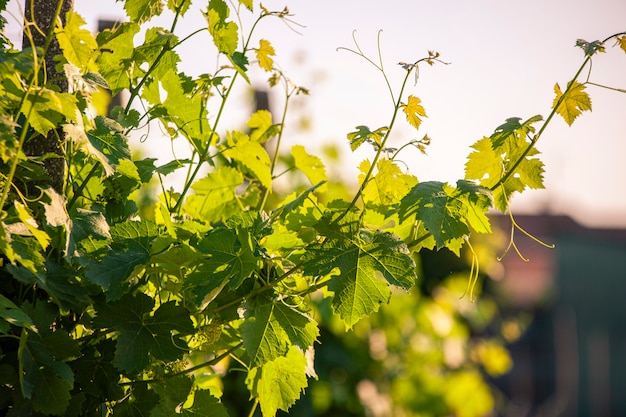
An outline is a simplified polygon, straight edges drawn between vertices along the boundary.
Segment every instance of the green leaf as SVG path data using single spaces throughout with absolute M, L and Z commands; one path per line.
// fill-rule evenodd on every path
M 102 165 L 107 176 L 112 175 L 115 171 L 115 167 L 119 165 L 121 160 L 126 159 L 130 160 L 131 156 L 127 139 L 124 135 L 122 126 L 113 120 L 99 116 L 95 120 L 95 129 L 87 131 L 88 147 L 91 153 Z
M 196 390 L 194 393 L 194 401 L 190 408 L 183 408 L 181 414 L 187 417 L 204 417 L 208 416 L 215 417 L 229 417 L 228 413 L 222 403 L 207 390 Z
M 278 410 L 288 411 L 291 406 L 300 398 L 301 392 L 308 386 L 305 370 L 307 363 L 306 359 L 303 353 L 294 347 L 289 350 L 286 356 L 282 356 L 277 358 L 273 361 L 267 363 L 261 367 L 251 369 L 246 379 L 246 383 L 253 397 L 258 398 L 261 410 L 264 417 L 271 417 L 275 416 Z
M 363 196 L 365 201 L 384 206 L 394 204 L 400 200 L 416 184 L 417 180 L 414 176 L 403 173 L 398 165 L 389 159 L 381 158 L 377 164 L 377 171 L 374 177 L 368 183 L 363 191 Z M 361 183 L 371 166 L 369 160 L 365 160 L 358 166 L 362 174 L 358 176 Z
M 566 123 L 571 126 L 575 119 L 584 111 L 591 111 L 592 108 L 590 96 L 584 91 L 586 86 L 575 81 L 572 82 L 563 94 L 558 83 L 555 85 L 554 89 L 556 96 L 553 102 L 553 106 L 558 114 L 562 116 Z
M 418 183 L 400 202 L 399 215 L 401 220 L 413 217 L 423 222 L 425 227 L 434 237 L 438 248 L 445 246 L 469 235 L 471 226 L 476 232 L 491 232 L 489 222 L 485 214 L 491 206 L 491 194 L 489 190 L 466 181 L 458 180 L 456 189 L 444 183 L 435 181 Z
M 230 9 L 224 0 L 210 0 L 207 11 L 205 15 L 208 25 L 209 32 L 213 39 L 213 41 L 219 52 L 231 57 L 236 51 L 238 43 L 238 26 L 233 22 L 228 22 L 225 20 L 229 17 Z
M 542 116 L 536 115 L 521 123 L 520 122 L 521 118 L 517 117 L 513 117 L 506 119 L 505 123 L 497 127 L 494 132 L 490 137 L 493 144 L 493 148 L 497 149 L 506 144 L 510 144 L 513 141 L 525 141 L 528 135 L 535 132 L 533 124 L 542 120 Z
M 112 329 L 118 332 L 114 364 L 120 370 L 131 373 L 140 371 L 148 367 L 150 355 L 158 361 L 170 362 L 181 358 L 188 350 L 187 344 L 181 336 L 193 333 L 194 328 L 187 309 L 178 305 L 173 301 L 162 304 L 152 313 L 155 303 L 154 299 L 142 293 L 132 295 L 126 295 L 118 301 L 107 303 L 100 303 L 96 308 L 96 317 L 94 324 L 99 327 Z
M 77 112 L 76 97 L 68 93 L 60 93 L 44 88 L 40 88 L 33 94 L 29 94 L 26 98 L 22 110 L 22 114 L 27 117 L 33 129 L 45 136 L 49 131 L 58 127 L 66 120 L 75 121 Z
M 252 141 L 249 136 L 241 132 L 233 131 L 227 136 L 228 148 L 224 150 L 223 155 L 231 158 L 239 163 L 249 170 L 260 182 L 265 187 L 271 190 L 272 186 L 272 177 L 270 168 L 271 162 L 266 150 L 257 142 Z
M 179 13 L 182 18 L 189 8 L 191 4 L 191 0 L 168 0 L 167 2 L 167 6 L 171 11 Z
M 255 305 L 247 307 L 245 315 L 246 319 L 242 325 L 241 330 L 244 346 L 250 359 L 250 365 L 257 368 L 281 356 L 286 355 L 292 345 L 298 346 L 303 352 L 313 344 L 319 335 L 319 331 L 316 322 L 306 315 L 288 306 L 281 301 L 262 300 Z
M 259 110 L 252 114 L 252 115 L 247 122 L 247 126 L 251 128 L 250 138 L 251 140 L 259 143 L 263 143 L 275 136 L 280 132 L 280 126 L 272 123 L 272 116 L 270 112 L 266 110 Z
M 27 332 L 22 333 L 18 355 L 23 375 L 20 379 L 21 387 L 24 398 L 30 399 L 35 410 L 44 414 L 63 415 L 68 407 L 71 396 L 70 391 L 74 386 L 74 376 L 71 368 L 65 361 L 81 356 L 78 343 L 67 334 L 62 331 L 51 331 L 52 323 L 56 321 L 59 310 L 52 304 L 44 302 L 38 302 L 34 306 L 28 303 L 22 304 L 22 309 L 32 318 L 35 325 L 39 330 L 38 335 Z
M 110 230 L 111 235 L 116 247 L 109 250 L 100 262 L 93 262 L 87 266 L 86 277 L 89 281 L 100 286 L 105 289 L 108 300 L 114 300 L 120 297 L 124 284 L 132 275 L 136 267 L 144 265 L 149 261 L 151 243 L 159 235 L 154 222 L 144 220 L 140 222 L 130 221 L 114 225 Z
M 412 286 L 417 278 L 414 263 L 405 244 L 391 234 L 382 232 L 368 232 L 362 231 L 358 239 L 332 240 L 324 244 L 312 245 L 307 248 L 306 260 L 303 266 L 303 274 L 311 276 L 323 276 L 332 274 L 327 288 L 335 293 L 332 300 L 333 308 L 350 328 L 363 317 L 377 311 L 380 305 L 389 301 L 391 293 L 388 286 L 390 284 L 406 289 Z
M 221 227 L 212 230 L 197 244 L 196 249 L 202 254 L 207 255 L 202 262 L 198 263 L 188 275 L 183 286 L 184 289 L 191 289 L 197 298 L 196 303 L 204 305 L 212 301 L 222 289 L 226 286 L 233 290 L 239 287 L 252 273 L 260 267 L 260 261 L 254 254 L 253 244 L 247 230 L 235 230 Z
M 351 149 L 353 152 L 361 146 L 364 142 L 368 142 L 376 147 L 380 147 L 383 139 L 387 134 L 389 130 L 388 126 L 379 128 L 372 132 L 367 126 L 360 125 L 356 127 L 356 131 L 348 133 L 347 138 L 349 141 Z
M 537 115 L 520 124 L 520 118 L 510 118 L 496 129 L 490 138 L 484 138 L 478 141 L 471 147 L 475 149 L 468 157 L 465 168 L 465 180 L 477 180 L 480 185 L 493 190 L 494 207 L 504 212 L 513 193 L 522 191 L 526 188 L 543 188 L 543 164 L 540 159 L 535 157 L 539 152 L 532 146 L 530 135 L 536 131 L 533 124 L 542 120 L 541 116 Z M 504 176 L 515 167 L 515 171 L 502 185 L 496 187 Z
M 130 87 L 129 71 L 134 61 L 130 59 L 135 51 L 133 39 L 140 29 L 138 24 L 130 22 L 121 22 L 113 29 L 106 29 L 98 34 L 96 39 L 102 51 L 98 56 L 96 61 L 101 74 L 106 80 L 111 89 L 113 94 Z
M 326 174 L 326 170 L 322 161 L 315 155 L 308 154 L 302 145 L 296 145 L 291 148 L 291 153 L 294 158 L 294 164 L 299 170 L 303 172 L 312 185 L 323 183 L 326 183 L 328 179 Z M 326 187 L 324 187 L 319 190 L 324 191 Z
M 224 166 L 219 168 L 205 177 L 193 183 L 191 187 L 195 193 L 188 197 L 183 208 L 186 213 L 195 218 L 201 218 L 208 222 L 215 222 L 223 220 L 241 209 L 237 201 L 237 197 L 236 190 L 244 181 L 241 173 L 234 168 Z
M 0 333 L 7 334 L 9 329 L 9 325 L 13 325 L 26 328 L 34 332 L 38 332 L 29 315 L 22 310 L 10 300 L 0 293 L 0 318 L 7 323 L 0 322 Z
M 163 0 L 126 0 L 124 3 L 124 8 L 128 17 L 132 21 L 140 24 L 148 21 L 154 17 L 160 15 L 163 11 L 164 7 Z
M 96 41 L 89 30 L 81 28 L 86 23 L 82 17 L 75 12 L 71 10 L 67 12 L 65 20 L 65 27 L 56 27 L 55 32 L 59 45 L 63 51 L 63 56 L 72 64 L 79 68 L 84 72 L 88 70 L 91 61 L 98 46 Z

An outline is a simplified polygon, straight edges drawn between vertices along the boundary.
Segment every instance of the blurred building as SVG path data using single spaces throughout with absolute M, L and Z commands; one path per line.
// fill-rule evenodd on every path
M 626 229 L 591 229 L 582 226 L 566 216 L 544 215 L 514 217 L 517 223 L 532 235 L 544 242 L 555 244 L 554 250 L 547 248 L 517 231 L 515 241 L 520 252 L 529 261 L 524 261 L 512 249 L 502 261 L 505 269 L 504 277 L 495 287 L 514 308 L 533 312 L 533 321 L 524 336 L 510 347 L 515 365 L 511 373 L 496 382 L 508 399 L 506 409 L 501 412 L 505 417 L 610 416 L 626 416 L 626 312 Z M 496 216 L 493 222 L 510 231 L 511 223 L 507 216 Z

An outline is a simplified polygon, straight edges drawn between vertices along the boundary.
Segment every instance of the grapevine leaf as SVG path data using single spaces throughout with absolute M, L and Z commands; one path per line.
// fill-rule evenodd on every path
M 227 137 L 229 147 L 223 151 L 224 155 L 231 158 L 241 164 L 251 172 L 260 182 L 265 187 L 271 190 L 272 184 L 272 177 L 270 167 L 270 158 L 265 149 L 257 142 L 252 141 L 249 136 L 241 132 L 233 131 Z
M 323 162 L 315 155 L 308 154 L 302 145 L 296 145 L 291 148 L 291 153 L 294 158 L 294 161 L 296 168 L 303 172 L 311 184 L 315 184 L 324 183 L 328 180 Z M 323 188 L 319 190 L 323 192 Z
M 57 27 L 55 32 L 59 45 L 63 51 L 63 54 L 67 61 L 84 71 L 88 69 L 91 60 L 98 46 L 90 31 L 81 27 L 86 23 L 80 15 L 71 10 L 66 14 L 65 26 L 61 28 Z
M 484 137 L 471 146 L 475 151 L 471 152 L 468 157 L 465 167 L 465 179 L 470 180 L 477 180 L 482 185 L 486 187 L 490 187 L 496 184 L 504 174 L 504 170 L 502 157 L 499 153 L 495 151 L 490 138 Z
M 137 23 L 128 22 L 118 23 L 114 29 L 106 29 L 102 31 L 97 35 L 96 39 L 101 49 L 102 53 L 98 54 L 96 61 L 100 73 L 106 80 L 114 95 L 123 89 L 130 87 L 129 70 L 133 62 L 131 58 L 135 50 L 133 40 L 134 36 L 138 33 L 140 29 Z
M 159 402 L 150 415 L 150 417 L 168 417 L 177 414 L 177 412 L 186 401 L 191 391 L 194 382 L 188 377 L 184 376 L 178 376 L 166 380 L 160 384 L 154 384 L 152 387 L 159 396 Z
M 124 401 L 119 401 L 113 408 L 112 413 L 117 417 L 149 417 L 157 405 L 160 397 L 144 383 L 134 383 L 132 391 L 132 396 L 128 399 Z
M 617 42 L 622 50 L 625 52 L 626 52 L 626 35 L 621 36 L 617 37 Z
M 116 247 L 110 249 L 100 262 L 94 262 L 88 265 L 85 277 L 91 282 L 100 286 L 105 289 L 108 300 L 114 300 L 120 297 L 125 281 L 131 277 L 136 267 L 146 264 L 150 258 L 150 249 L 151 243 L 158 235 L 155 223 L 145 220 L 140 222 L 130 221 L 112 226 L 110 232 Z
M 210 0 L 207 11 L 205 15 L 208 25 L 209 32 L 213 39 L 213 41 L 219 52 L 232 57 L 236 50 L 238 43 L 238 26 L 233 22 L 226 21 L 230 13 L 230 9 L 224 0 Z
M 34 332 L 37 332 L 37 330 L 28 314 L 22 310 L 10 300 L 0 293 L 0 318 L 6 323 L 0 322 L 0 333 L 5 334 L 9 331 L 9 324 L 26 328 Z
M 50 237 L 44 230 L 40 230 L 37 223 L 30 213 L 27 207 L 19 202 L 18 200 L 14 200 L 14 208 L 17 214 L 19 219 L 26 228 L 31 236 L 33 236 L 43 250 L 47 248 L 50 242 Z
M 155 16 L 160 15 L 163 11 L 164 7 L 163 0 L 128 0 L 124 2 L 124 8 L 130 20 L 139 24 L 147 22 Z
M 247 126 L 251 128 L 250 138 L 251 140 L 259 143 L 263 143 L 270 139 L 280 132 L 280 126 L 272 123 L 272 117 L 270 112 L 266 110 L 258 110 L 251 116 L 247 122 Z
M 178 305 L 173 301 L 167 302 L 161 305 L 152 313 L 155 304 L 154 299 L 142 293 L 132 295 L 125 295 L 118 301 L 98 304 L 94 324 L 102 328 L 109 328 L 118 332 L 115 356 L 113 363 L 120 370 L 133 373 L 144 369 L 149 363 L 149 355 L 160 361 L 170 362 L 181 358 L 188 350 L 186 342 L 182 339 L 180 335 L 192 334 L 194 328 L 187 309 Z
M 303 266 L 304 275 L 319 276 L 333 274 L 328 285 L 329 289 L 335 293 L 331 304 L 350 329 L 360 318 L 378 310 L 380 304 L 388 302 L 391 294 L 388 285 L 390 284 L 407 289 L 411 287 L 417 278 L 413 259 L 409 255 L 408 250 L 405 244 L 388 233 L 378 232 L 362 232 L 359 240 L 338 239 L 328 243 L 310 246 L 307 250 L 307 258 Z M 335 272 L 336 267 L 339 272 Z
M 197 390 L 194 394 L 194 401 L 190 408 L 183 408 L 181 412 L 182 416 L 189 417 L 204 417 L 208 416 L 217 417 L 229 417 L 228 413 L 222 403 L 207 390 Z
M 130 152 L 127 140 L 123 133 L 123 128 L 116 121 L 104 117 L 98 116 L 95 120 L 95 129 L 91 130 L 87 132 L 88 146 L 89 150 L 99 162 L 101 162 L 107 176 L 112 175 L 115 171 L 115 167 L 119 165 L 121 160 L 126 159 L 130 159 Z
M 470 234 L 470 226 L 478 232 L 490 232 L 491 230 L 485 212 L 491 207 L 491 194 L 488 189 L 478 186 L 466 181 L 460 180 L 457 184 L 457 188 L 452 187 L 445 183 L 435 181 L 418 183 L 400 202 L 399 214 L 401 221 L 412 216 L 424 223 L 426 229 L 434 236 L 438 249 L 451 243 Z
M 38 334 L 22 333 L 21 347 L 18 353 L 23 375 L 20 379 L 22 391 L 25 398 L 32 400 L 33 407 L 36 411 L 46 414 L 63 415 L 68 406 L 71 397 L 70 392 L 74 384 L 74 376 L 72 370 L 66 361 L 80 356 L 80 350 L 77 342 L 64 331 L 52 331 L 51 326 L 58 314 L 58 310 L 52 303 L 39 302 L 34 305 L 25 302 L 21 307 L 33 320 L 34 324 L 39 330 Z
M 421 104 L 421 100 L 415 96 L 409 95 L 407 104 L 401 102 L 401 107 L 406 116 L 407 120 L 415 129 L 419 129 L 422 121 L 421 117 L 426 117 L 425 110 Z
M 249 11 L 253 11 L 253 0 L 239 0 L 239 3 L 245 6 Z
M 213 229 L 199 242 L 196 248 L 199 252 L 208 256 L 197 267 L 196 271 L 189 275 L 184 288 L 199 287 L 196 293 L 205 296 L 210 292 L 226 283 L 231 289 L 235 289 L 259 267 L 259 260 L 254 254 L 254 249 L 247 231 L 243 230 L 238 231 L 222 227 Z
M 250 370 L 246 379 L 246 384 L 252 395 L 258 399 L 264 417 L 274 417 L 278 410 L 287 411 L 300 397 L 301 393 L 308 385 L 305 371 L 307 361 L 303 353 L 293 346 L 287 354 L 267 363 L 261 367 L 254 368 Z
M 555 84 L 554 90 L 556 94 L 556 96 L 553 102 L 553 106 L 558 114 L 562 116 L 566 123 L 571 126 L 575 119 L 584 111 L 591 111 L 592 108 L 590 96 L 584 91 L 586 86 L 575 81 L 570 85 L 569 83 L 565 93 L 561 92 L 559 84 Z
M 366 201 L 379 205 L 385 206 L 390 205 L 398 201 L 416 184 L 417 180 L 414 176 L 403 173 L 397 165 L 392 160 L 381 158 L 377 164 L 377 173 L 368 183 L 363 191 L 363 196 Z M 358 166 L 362 173 L 359 177 L 362 182 L 371 165 L 369 160 L 365 160 Z
M 250 365 L 255 368 L 282 356 L 286 355 L 291 345 L 297 346 L 303 351 L 313 344 L 319 335 L 317 323 L 307 316 L 280 302 L 265 301 L 246 310 L 246 319 L 241 328 L 244 346 L 250 359 Z
M 380 147 L 383 139 L 388 132 L 389 131 L 388 127 L 381 127 L 375 130 L 376 131 L 372 131 L 366 126 L 361 125 L 356 127 L 356 131 L 348 133 L 347 138 L 350 144 L 351 150 L 354 151 L 360 147 L 365 141 L 377 147 Z
M 24 101 L 22 112 L 28 119 L 33 129 L 44 136 L 51 130 L 58 127 L 65 119 L 75 121 L 77 112 L 76 97 L 68 93 L 60 93 L 44 88 L 40 88 L 37 93 L 28 95 Z
M 269 72 L 273 70 L 273 61 L 272 56 L 275 56 L 275 51 L 273 47 L 270 42 L 261 38 L 259 47 L 256 51 L 256 54 L 260 67 Z
M 195 218 L 202 218 L 209 222 L 220 221 L 236 212 L 240 209 L 237 200 L 236 190 L 243 182 L 243 177 L 239 171 L 234 168 L 228 167 L 221 167 L 209 174 L 204 178 L 199 180 L 192 184 L 192 188 L 195 193 L 187 198 L 184 208 L 185 212 Z
M 191 0 L 168 0 L 167 5 L 167 6 L 171 11 L 176 12 L 178 12 L 182 17 L 186 13 L 189 8 L 191 4 Z
M 498 149 L 512 140 L 524 140 L 530 133 L 534 133 L 536 129 L 532 125 L 537 122 L 542 120 L 542 116 L 536 115 L 521 123 L 520 124 L 521 118 L 517 117 L 513 117 L 506 119 L 505 123 L 497 127 L 494 132 L 490 137 L 494 149 Z

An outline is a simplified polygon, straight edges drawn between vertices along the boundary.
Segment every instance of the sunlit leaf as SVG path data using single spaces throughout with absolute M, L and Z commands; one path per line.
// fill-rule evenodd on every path
M 163 0 L 128 0 L 124 2 L 124 7 L 128 16 L 132 22 L 135 22 L 140 24 L 148 21 L 154 17 L 160 15 L 163 11 L 164 7 Z
M 267 71 L 272 71 L 273 67 L 273 60 L 272 56 L 275 56 L 275 51 L 273 47 L 270 42 L 262 38 L 260 41 L 259 47 L 256 51 L 256 54 L 260 67 Z
M 307 363 L 305 356 L 301 351 L 294 347 L 289 350 L 286 356 L 279 357 L 272 361 L 267 363 L 261 367 L 251 369 L 246 379 L 246 384 L 252 395 L 259 399 L 261 410 L 264 417 L 273 417 L 278 410 L 287 411 L 300 397 L 301 393 L 308 384 L 305 370 Z
M 363 232 L 360 239 L 332 241 L 325 244 L 310 246 L 307 250 L 307 259 L 303 267 L 304 275 L 321 276 L 332 274 L 328 287 L 334 294 L 332 302 L 333 308 L 350 328 L 363 317 L 377 311 L 381 303 L 388 303 L 391 293 L 389 284 L 407 289 L 411 287 L 417 278 L 414 261 L 409 255 L 406 245 L 391 234 L 379 232 L 375 233 L 367 233 Z
M 73 11 L 69 11 L 66 16 L 65 21 L 65 26 L 61 28 L 57 28 L 55 32 L 59 45 L 63 51 L 63 54 L 67 61 L 84 71 L 89 67 L 89 65 L 98 46 L 90 31 L 81 27 L 86 23 L 80 15 Z
M 291 148 L 291 153 L 294 158 L 294 161 L 296 168 L 303 172 L 312 185 L 325 182 L 328 180 L 325 167 L 322 161 L 317 156 L 309 154 L 302 145 L 296 145 Z M 324 191 L 326 187 L 324 187 L 319 190 Z
M 409 95 L 407 103 L 401 103 L 401 107 L 406 116 L 407 120 L 415 129 L 419 129 L 423 117 L 426 117 L 426 112 L 421 104 L 421 100 L 415 96 Z
M 558 114 L 561 115 L 568 125 L 572 125 L 575 119 L 584 111 L 591 111 L 592 108 L 590 96 L 585 92 L 585 85 L 581 84 L 574 80 L 573 82 L 563 94 L 558 83 L 555 85 L 554 89 L 556 96 L 553 102 L 553 106 Z
M 279 301 L 263 300 L 254 306 L 250 306 L 246 311 L 246 320 L 242 326 L 242 334 L 244 346 L 250 358 L 251 367 L 258 367 L 281 356 L 286 355 L 292 345 L 298 346 L 303 351 L 313 345 L 319 334 L 316 322 L 309 317 Z
M 118 301 L 107 303 L 102 303 L 97 307 L 96 324 L 101 327 L 113 329 L 118 333 L 114 363 L 118 369 L 128 372 L 135 372 L 143 369 L 149 364 L 149 354 L 156 359 L 167 362 L 181 358 L 189 350 L 186 343 L 180 336 L 192 333 L 194 328 L 188 312 L 184 307 L 178 306 L 172 301 L 163 304 L 153 311 L 155 304 L 154 299 L 142 293 L 132 296 L 126 295 Z

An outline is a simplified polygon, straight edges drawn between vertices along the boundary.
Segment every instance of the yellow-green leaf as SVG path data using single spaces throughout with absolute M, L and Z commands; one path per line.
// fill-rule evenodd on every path
M 292 147 L 291 152 L 294 159 L 296 168 L 303 172 L 312 185 L 327 181 L 327 177 L 324 164 L 317 156 L 308 154 L 302 145 L 296 145 Z M 326 188 L 325 184 L 320 187 L 320 191 Z
M 421 104 L 421 100 L 415 96 L 409 95 L 407 104 L 401 102 L 401 107 L 405 114 L 408 122 L 414 127 L 418 130 L 422 121 L 421 117 L 427 117 L 425 110 Z
M 256 51 L 256 54 L 260 67 L 267 71 L 272 71 L 273 65 L 273 60 L 270 56 L 275 56 L 275 51 L 273 47 L 270 42 L 261 38 L 259 47 Z
M 626 35 L 624 36 L 617 37 L 617 41 L 619 45 L 624 52 L 626 52 Z
M 66 16 L 66 22 L 65 27 L 56 29 L 55 33 L 60 46 L 67 61 L 74 65 L 82 70 L 86 70 L 89 66 L 90 62 L 95 58 L 94 53 L 98 47 L 96 41 L 92 35 L 87 29 L 81 28 L 85 23 L 84 19 L 78 14 L 70 10 Z
M 558 83 L 555 85 L 554 90 L 556 94 L 553 104 L 553 108 L 555 108 L 557 113 L 562 116 L 568 125 L 572 125 L 575 119 L 584 111 L 591 111 L 591 101 L 589 96 L 585 91 L 585 86 L 575 81 L 563 92 L 562 92 Z
M 45 250 L 50 242 L 50 238 L 47 233 L 39 228 L 37 223 L 31 215 L 26 207 L 22 204 L 14 200 L 14 205 L 20 219 L 30 233 L 37 241 L 41 247 L 41 248 Z

